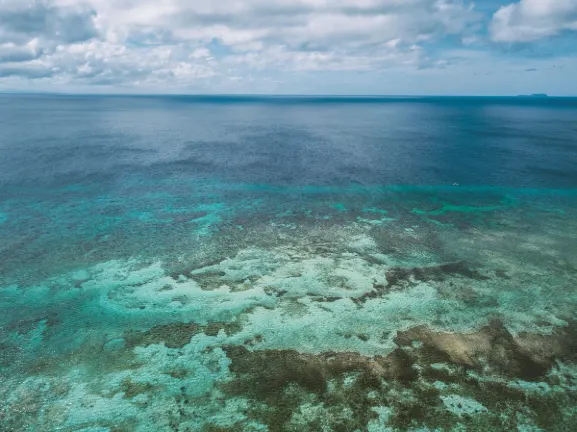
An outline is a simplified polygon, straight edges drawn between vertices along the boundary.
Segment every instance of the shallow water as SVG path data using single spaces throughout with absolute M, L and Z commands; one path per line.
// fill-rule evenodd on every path
M 0 104 L 0 431 L 213 431 L 570 430 L 577 417 L 577 163 L 577 99 L 320 99 L 22 96 L 3 95 Z

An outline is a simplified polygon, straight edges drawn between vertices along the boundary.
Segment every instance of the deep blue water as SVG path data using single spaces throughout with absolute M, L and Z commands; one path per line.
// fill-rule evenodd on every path
M 577 98 L 375 98 L 0 95 L 0 375 L 0 430 L 44 431 L 299 430 L 453 430 L 564 430 L 576 420 L 577 380 L 577 292 Z
M 0 179 L 4 185 L 17 187 L 21 185 L 49 186 L 74 182 L 109 184 L 130 174 L 161 178 L 175 177 L 216 179 L 238 183 L 254 183 L 284 186 L 323 185 L 448 185 L 541 188 L 573 188 L 577 186 L 577 174 L 575 137 L 577 133 L 577 98 L 413 98 L 409 99 L 283 98 L 104 97 L 88 96 L 4 96 L 0 97 L 1 127 L 0 134 L 2 171 Z

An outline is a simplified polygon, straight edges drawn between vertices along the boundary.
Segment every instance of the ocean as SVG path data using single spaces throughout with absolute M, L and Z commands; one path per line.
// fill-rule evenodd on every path
M 577 415 L 577 98 L 309 97 L 5 95 L 0 95 L 0 431 L 162 432 L 167 431 L 571 431 Z

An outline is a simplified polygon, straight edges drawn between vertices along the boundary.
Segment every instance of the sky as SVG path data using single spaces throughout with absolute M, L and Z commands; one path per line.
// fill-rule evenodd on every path
M 577 0 L 480 0 L 476 3 L 466 0 L 0 0 L 0 91 L 47 91 L 73 93 L 204 94 L 505 95 L 541 93 L 564 96 L 577 94 Z

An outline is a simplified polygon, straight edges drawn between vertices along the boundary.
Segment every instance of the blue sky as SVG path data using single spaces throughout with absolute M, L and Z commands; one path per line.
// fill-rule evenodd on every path
M 59 0 L 0 0 L 0 91 L 42 91 L 96 93 L 359 94 L 412 95 L 511 95 L 531 93 L 547 93 L 553 95 L 577 95 L 577 0 L 486 0 L 476 3 L 465 0 Z

